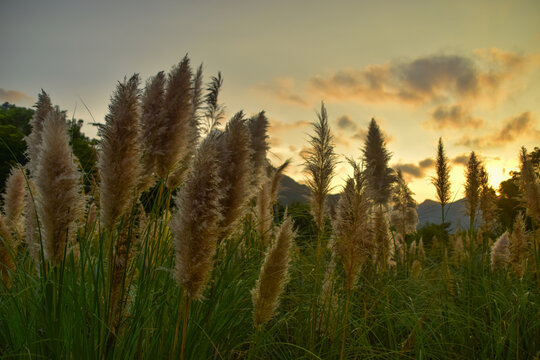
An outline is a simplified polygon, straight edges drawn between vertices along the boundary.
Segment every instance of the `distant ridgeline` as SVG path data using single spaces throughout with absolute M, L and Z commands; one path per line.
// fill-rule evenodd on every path
M 308 203 L 310 192 L 307 186 L 297 182 L 288 176 L 284 175 L 281 182 L 281 188 L 279 196 L 279 201 L 284 205 L 288 205 L 295 202 Z M 455 232 L 458 228 L 468 228 L 469 218 L 466 214 L 466 199 L 461 199 L 447 204 L 445 208 L 445 221 L 451 224 L 449 229 L 451 233 Z M 419 221 L 418 228 L 428 224 L 440 224 L 441 220 L 441 208 L 440 203 L 432 200 L 426 200 L 417 206 L 417 210 Z M 339 194 L 331 194 L 329 197 L 329 203 L 336 203 L 339 198 Z M 480 226 L 482 217 L 478 215 L 476 227 Z

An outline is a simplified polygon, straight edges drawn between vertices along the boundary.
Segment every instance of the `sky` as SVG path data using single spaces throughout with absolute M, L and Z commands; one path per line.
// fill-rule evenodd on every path
M 49 93 L 53 102 L 68 111 L 68 115 L 85 120 L 84 132 L 93 137 L 97 132 L 90 122 L 104 122 L 110 97 L 118 81 L 137 72 L 144 80 L 162 70 L 168 71 L 188 53 L 194 67 L 203 62 L 206 82 L 221 70 L 224 80 L 221 96 L 228 118 L 241 109 L 248 115 L 265 110 L 270 120 L 271 160 L 276 165 L 290 157 L 294 163 L 287 174 L 301 182 L 304 178 L 301 155 L 323 100 L 341 162 L 337 165 L 334 192 L 339 192 L 349 172 L 345 157 L 360 159 L 369 121 L 374 117 L 385 135 L 388 150 L 392 153 L 391 165 L 402 170 L 418 202 L 436 198 L 431 181 L 438 138 L 442 137 L 451 166 L 452 191 L 456 200 L 463 196 L 465 165 L 471 150 L 481 155 L 495 188 L 518 167 L 518 155 L 521 145 L 531 150 L 540 143 L 540 0 L 490 1 L 302 1 L 243 1 L 113 0 L 107 1 L 53 0 L 1 0 L 0 5 L 0 102 L 8 101 L 21 106 L 33 106 L 40 88 Z

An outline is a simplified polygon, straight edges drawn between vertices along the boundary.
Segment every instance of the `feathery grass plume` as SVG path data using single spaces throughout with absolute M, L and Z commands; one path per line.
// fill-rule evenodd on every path
M 180 166 L 176 166 L 170 174 L 167 180 L 167 186 L 171 189 L 178 187 L 183 181 L 192 159 L 194 150 L 199 140 L 200 134 L 201 121 L 199 113 L 203 102 L 201 98 L 202 96 L 202 64 L 201 64 L 194 75 L 192 81 L 191 94 L 192 92 L 191 103 L 191 113 L 188 124 L 187 133 L 187 146 L 186 151 L 180 163 Z
M 448 159 L 445 153 L 445 150 L 443 145 L 442 138 L 439 138 L 437 153 L 436 164 L 436 176 L 431 178 L 432 184 L 436 187 L 437 198 L 441 205 L 441 223 L 444 224 L 444 208 L 450 200 L 451 195 L 450 188 L 451 187 L 450 180 L 450 168 L 448 164 Z
M 105 118 L 106 122 L 102 130 L 102 136 L 101 149 L 97 166 L 101 180 L 99 197 L 100 201 L 101 221 L 105 229 L 112 230 L 116 222 L 129 208 L 132 201 L 136 196 L 136 189 L 139 183 L 140 167 L 139 110 L 138 102 L 139 98 L 139 92 L 138 88 L 139 80 L 138 74 L 134 74 L 130 79 L 118 84 L 109 106 L 109 112 Z
M 204 127 L 204 133 L 210 133 L 214 129 L 219 126 L 224 117 L 225 108 L 224 105 L 218 102 L 219 93 L 223 84 L 223 79 L 221 73 L 222 72 L 218 72 L 218 76 L 216 77 L 213 76 L 206 89 L 207 93 L 204 99 L 205 106 L 203 108 L 203 116 L 205 120 Z
M 392 209 L 390 217 L 391 223 L 402 236 L 404 238 L 406 234 L 411 233 L 416 231 L 416 227 L 418 223 L 418 217 L 416 208 L 417 204 L 413 197 L 414 193 L 408 187 L 403 177 L 401 170 L 397 171 L 396 181 L 393 188 L 392 199 Z
M 418 250 L 418 259 L 420 262 L 424 262 L 426 258 L 426 254 L 424 248 L 423 242 L 423 238 L 421 237 L 419 241 Z
M 368 132 L 363 150 L 363 159 L 366 167 L 367 179 L 367 183 L 369 188 L 370 196 L 377 206 L 385 206 L 388 204 L 391 194 L 392 185 L 396 180 L 393 169 L 389 168 L 388 165 L 391 155 L 385 147 L 385 141 L 381 131 L 374 118 L 372 118 L 368 128 Z
M 333 137 L 330 131 L 326 109 L 323 102 L 321 104 L 321 112 L 317 113 L 318 121 L 312 123 L 312 125 L 315 135 L 310 135 L 309 142 L 311 148 L 305 152 L 304 159 L 305 172 L 308 176 L 307 183 L 311 193 L 311 210 L 314 216 L 319 232 L 323 229 L 326 200 L 331 188 L 331 182 L 333 177 L 337 159 L 334 149 Z
M 220 175 L 222 181 L 223 195 L 221 199 L 221 205 L 223 213 L 223 217 L 220 226 L 222 229 L 222 238 L 226 237 L 235 226 L 238 221 L 244 216 L 248 208 L 248 202 L 251 196 L 251 175 L 252 177 L 250 138 L 242 110 L 229 121 L 223 134 L 220 138 L 218 151 Z
M 405 242 L 401 234 L 400 233 L 396 233 L 394 237 L 395 248 L 394 251 L 394 259 L 396 263 L 403 263 L 405 260 L 405 252 L 407 251 Z
M 460 264 L 463 260 L 465 258 L 465 254 L 463 240 L 461 235 L 457 235 L 455 238 L 453 245 L 453 260 L 455 264 Z
M 518 215 L 514 221 L 513 230 L 510 236 L 510 264 L 511 268 L 514 273 L 518 278 L 522 278 L 525 272 L 527 267 L 528 251 L 528 241 L 525 226 L 525 222 L 522 215 Z
M 382 206 L 378 206 L 375 213 L 373 224 L 374 241 L 377 247 L 377 265 L 380 271 L 384 271 L 388 270 L 393 253 L 393 248 L 391 238 L 389 232 L 388 223 L 387 218 Z
M 416 259 L 417 247 L 416 240 L 413 240 L 410 245 L 408 254 L 409 258 L 409 263 L 410 263 L 414 260 L 412 259 Z
M 193 135 L 192 124 L 190 119 L 192 114 L 192 94 L 191 83 L 192 73 L 189 59 L 186 55 L 177 66 L 174 67 L 169 74 L 165 93 L 164 104 L 164 111 L 159 139 L 161 146 L 161 150 L 155 154 L 156 164 L 156 171 L 158 178 L 163 178 L 170 172 L 181 166 L 182 161 L 184 160 L 189 151 L 190 140 Z
M 96 204 L 93 200 L 92 202 L 89 206 L 87 213 L 86 221 L 86 225 L 87 229 L 91 229 L 94 228 L 97 219 L 98 211 Z
M 10 286 L 9 272 L 15 269 L 15 265 L 13 261 L 13 243 L 9 228 L 8 227 L 5 220 L 4 215 L 0 212 L 0 278 L 6 286 Z
M 269 148 L 267 131 L 268 129 L 269 123 L 264 111 L 263 111 L 248 120 L 247 124 L 250 135 L 250 144 L 252 151 L 251 159 L 253 171 L 252 186 L 258 188 L 259 184 L 264 180 L 267 162 L 266 156 Z
M 474 225 L 479 203 L 480 198 L 481 186 L 481 170 L 483 166 L 479 159 L 477 157 L 473 150 L 470 155 L 466 171 L 465 198 L 466 196 L 466 207 L 470 222 L 469 230 L 472 232 L 474 228 Z
M 221 199 L 221 180 L 219 176 L 218 153 L 217 141 L 220 134 L 213 132 L 200 145 L 196 153 L 185 182 L 175 199 L 178 211 L 172 215 L 170 227 L 174 242 L 175 260 L 174 278 L 179 285 L 183 286 L 187 293 L 189 298 L 196 299 L 201 297 L 203 288 L 208 280 L 211 271 L 218 238 L 220 231 L 219 224 L 222 218 Z
M 38 195 L 37 208 L 40 222 L 45 258 L 55 263 L 61 262 L 64 256 L 64 252 L 76 235 L 76 220 L 80 219 L 81 213 L 84 208 L 84 199 L 81 193 L 82 175 L 78 170 L 70 144 L 67 125 L 65 115 L 57 108 L 48 114 L 43 124 L 41 150 L 37 160 L 37 164 L 35 176 L 35 184 Z
M 41 248 L 38 229 L 38 225 L 37 210 L 36 206 L 37 202 L 38 194 L 34 181 L 29 178 L 28 181 L 28 185 L 25 189 L 24 208 L 24 239 L 31 257 L 34 261 L 36 268 L 39 268 L 40 260 L 40 252 Z
M 202 108 L 203 103 L 204 103 L 202 86 L 203 76 L 203 66 L 204 65 L 200 64 L 195 73 L 192 80 L 192 97 L 191 102 L 192 106 L 191 121 L 191 125 L 192 129 L 196 129 L 196 131 L 192 133 L 193 137 L 190 141 L 193 146 L 197 143 L 200 134 L 199 132 L 201 125 L 201 116 L 199 113 Z
M 277 202 L 279 186 L 283 173 L 290 163 L 290 160 L 286 160 L 281 166 L 274 170 L 270 176 L 261 186 L 257 195 L 256 212 L 257 225 L 256 225 L 263 247 L 266 246 L 270 237 L 273 223 L 273 205 Z
M 42 140 L 43 124 L 46 117 L 49 112 L 53 111 L 53 107 L 49 95 L 42 90 L 40 94 L 38 94 L 38 102 L 35 104 L 36 110 L 33 117 L 30 122 L 32 129 L 31 133 L 25 138 L 27 145 L 27 153 L 29 160 L 28 164 L 26 165 L 29 170 L 31 175 L 36 171 L 36 164 L 39 154 Z
M 497 211 L 498 209 L 495 202 L 496 198 L 495 190 L 489 185 L 489 178 L 486 169 L 482 165 L 480 172 L 480 182 L 481 186 L 480 195 L 479 207 L 482 215 L 482 227 L 483 232 L 488 233 L 494 229 L 497 225 Z M 482 234 L 480 232 L 479 236 Z
M 411 267 L 411 276 L 416 279 L 419 277 L 422 269 L 422 264 L 420 260 L 419 259 L 415 259 Z
M 291 218 L 285 215 L 285 219 L 278 231 L 275 241 L 272 247 L 266 254 L 259 278 L 252 292 L 253 309 L 253 319 L 255 328 L 259 328 L 271 319 L 278 305 L 278 299 L 283 290 L 288 279 L 288 269 L 290 258 L 290 250 L 294 241 L 295 233 L 293 230 L 293 223 Z
M 20 240 L 22 235 L 22 214 L 24 207 L 24 201 L 26 182 L 24 171 L 22 167 L 13 167 L 7 180 L 4 197 L 4 210 L 6 218 L 6 222 L 8 227 L 13 234 L 15 234 L 16 239 Z
M 363 265 L 367 260 L 372 251 L 371 240 L 369 233 L 368 215 L 370 204 L 366 192 L 364 174 L 359 173 L 353 178 L 349 178 L 341 195 L 336 208 L 336 217 L 333 223 L 334 235 L 330 247 L 334 254 L 335 258 L 340 260 L 346 275 L 347 282 L 346 287 L 349 292 L 354 286 Z
M 154 175 L 156 164 L 156 154 L 162 154 L 164 151 L 161 139 L 168 129 L 163 126 L 163 122 L 165 113 L 165 90 L 166 78 L 164 72 L 160 71 L 153 77 L 148 80 L 142 97 L 141 106 L 140 129 L 141 157 L 142 168 L 141 175 L 141 190 L 146 190 L 152 186 L 154 181 Z
M 493 271 L 507 268 L 510 261 L 510 241 L 509 236 L 507 231 L 500 236 L 491 248 L 491 266 Z
M 535 171 L 529 156 L 525 147 L 522 147 L 520 155 L 520 166 L 521 170 L 520 185 L 524 194 L 523 201 L 527 210 L 527 214 L 533 218 L 538 226 L 540 223 L 540 180 Z

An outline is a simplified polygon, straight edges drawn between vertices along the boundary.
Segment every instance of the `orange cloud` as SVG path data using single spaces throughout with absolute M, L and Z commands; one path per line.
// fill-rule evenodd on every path
M 462 105 L 458 104 L 454 104 L 450 106 L 444 105 L 439 105 L 432 111 L 430 119 L 424 122 L 424 126 L 428 128 L 443 129 L 461 129 L 465 127 L 468 127 L 476 129 L 480 127 L 484 124 L 484 120 L 473 117 L 468 109 Z
M 286 123 L 282 121 L 270 119 L 269 122 L 270 122 L 269 131 L 273 133 L 290 131 L 305 128 L 309 126 L 310 122 L 302 120 L 298 120 L 291 123 L 290 122 Z
M 450 55 L 430 55 L 408 61 L 394 62 L 390 61 L 384 64 L 369 65 L 361 69 L 351 69 L 339 70 L 333 74 L 313 77 L 309 83 L 310 90 L 320 96 L 336 100 L 356 100 L 371 103 L 394 102 L 416 105 L 422 105 L 436 102 L 456 100 L 471 101 L 487 100 L 492 101 L 496 95 L 502 95 L 508 83 L 523 74 L 531 64 L 538 65 L 538 54 L 525 56 L 496 49 L 478 50 L 472 56 Z
M 401 170 L 403 174 L 406 174 L 414 178 L 421 178 L 425 177 L 426 170 L 433 167 L 435 165 L 435 161 L 431 158 L 426 158 L 426 159 L 419 161 L 418 164 L 413 163 L 397 164 L 393 165 L 394 168 Z
M 286 77 L 280 77 L 276 78 L 272 84 L 268 84 L 262 83 L 255 86 L 256 89 L 267 93 L 271 95 L 281 101 L 290 104 L 295 105 L 308 106 L 309 104 L 304 98 L 294 92 L 295 82 L 292 78 Z
M 0 88 L 0 100 L 2 101 L 6 101 L 11 103 L 22 102 L 34 102 L 34 98 L 25 93 L 16 90 L 12 90 Z
M 521 137 L 525 137 L 540 141 L 540 131 L 536 127 L 536 122 L 530 112 L 523 112 L 522 114 L 505 119 L 501 128 L 485 135 L 473 137 L 466 135 L 463 138 L 456 142 L 456 145 L 460 145 L 472 148 L 490 148 L 503 146 L 516 140 Z

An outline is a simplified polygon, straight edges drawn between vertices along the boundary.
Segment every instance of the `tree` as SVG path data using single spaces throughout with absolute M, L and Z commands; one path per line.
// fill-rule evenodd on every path
M 522 202 L 523 196 L 520 186 L 521 178 L 521 171 L 510 171 L 511 178 L 500 183 L 498 190 L 499 195 L 496 200 L 496 204 L 498 209 L 498 221 L 502 224 L 505 229 L 512 229 L 514 222 L 514 220 L 518 214 L 526 212 Z M 529 160 L 533 167 L 536 174 L 540 174 L 540 148 L 536 147 L 533 151 L 527 154 Z M 526 223 L 530 226 L 530 219 L 528 219 Z
M 368 132 L 363 152 L 363 158 L 366 169 L 368 190 L 370 196 L 375 203 L 380 206 L 387 206 L 390 198 L 392 185 L 395 181 L 394 171 L 388 165 L 391 155 L 385 147 L 385 141 L 380 129 L 373 117 L 368 127 Z
M 449 175 L 450 169 L 448 165 L 448 159 L 445 153 L 442 138 L 439 138 L 436 163 L 436 176 L 431 178 L 432 184 L 435 186 L 437 194 L 437 198 L 441 204 L 441 224 L 444 225 L 444 208 L 450 200 L 451 195 L 450 190 L 451 185 L 449 179 Z

